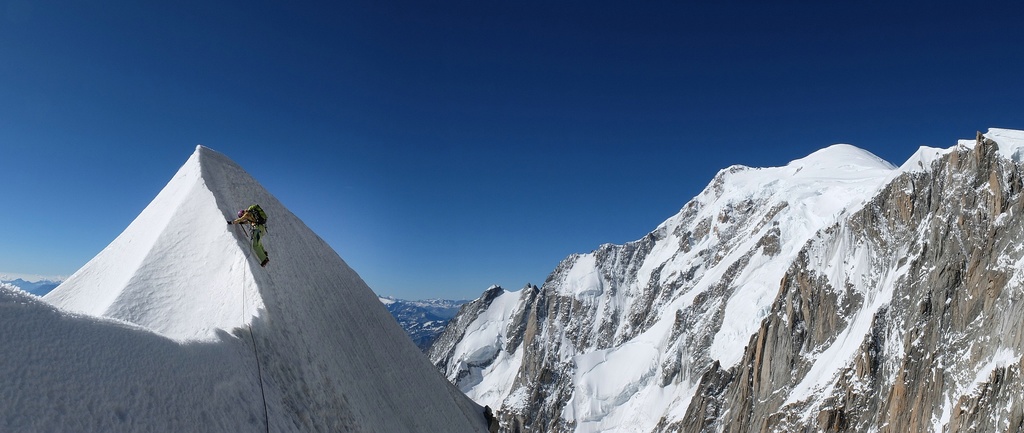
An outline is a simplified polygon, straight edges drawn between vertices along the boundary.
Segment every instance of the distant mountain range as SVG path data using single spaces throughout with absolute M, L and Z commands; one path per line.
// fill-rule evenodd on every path
M 42 296 L 48 293 L 58 286 L 62 282 L 47 279 L 31 282 L 20 278 L 12 280 L 0 280 L 0 283 L 7 283 L 38 296 Z
M 460 308 L 468 300 L 441 300 L 437 299 L 412 301 L 388 297 L 378 297 L 418 347 L 425 352 L 436 338 L 443 330 L 449 320 L 457 314 Z M 11 280 L 0 280 L 0 283 L 6 283 L 37 296 L 44 296 L 57 287 L 63 281 L 44 279 L 37 281 L 27 281 L 21 277 Z
M 425 352 L 444 329 L 449 320 L 459 312 L 460 307 L 469 301 L 463 300 L 441 300 L 437 299 L 414 301 L 404 300 L 391 297 L 378 297 L 418 347 Z

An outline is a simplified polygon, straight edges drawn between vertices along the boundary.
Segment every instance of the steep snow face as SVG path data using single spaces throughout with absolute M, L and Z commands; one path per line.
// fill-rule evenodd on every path
M 0 367 L 5 404 L 0 406 L 0 415 L 16 431 L 258 431 L 269 425 L 270 431 L 479 431 L 485 428 L 481 410 L 448 383 L 419 352 L 366 284 L 331 248 L 243 170 L 225 156 L 200 146 L 157 197 L 119 237 L 45 299 L 61 309 L 6 293 L 0 300 L 4 319 L 17 315 L 35 326 L 16 336 L 0 332 L 0 344 L 14 364 Z M 258 202 L 269 215 L 269 235 L 263 240 L 272 260 L 265 269 L 256 263 L 241 227 L 226 225 L 236 210 Z M 23 371 L 29 365 L 37 366 L 49 373 Z M 24 417 L 44 413 L 50 417 Z M 80 420 L 97 420 L 94 426 Z
M 216 331 L 246 325 L 264 306 L 247 258 L 249 250 L 240 239 L 241 227 L 227 227 L 225 220 L 233 217 L 231 209 L 248 207 L 247 200 L 260 203 L 275 217 L 271 227 L 281 226 L 292 217 L 255 182 L 241 182 L 231 186 L 230 181 L 249 177 L 236 165 L 227 163 L 221 155 L 199 148 L 151 203 L 111 244 L 44 299 L 57 306 L 90 315 L 116 318 L 143 326 L 168 337 L 180 340 L 216 340 Z M 267 237 L 266 247 L 273 252 L 275 243 L 281 236 Z M 233 193 L 221 204 L 213 191 Z M 217 165 L 211 174 L 210 165 Z M 207 182 L 224 182 L 219 185 Z
M 505 342 L 511 339 L 510 332 L 515 332 L 508 325 L 520 304 L 522 292 L 510 292 L 506 291 L 494 299 L 489 308 L 468 326 L 465 336 L 454 349 L 457 353 L 464 354 L 460 359 L 461 365 L 455 366 L 451 371 L 468 373 L 459 378 L 459 387 L 466 392 L 468 396 L 487 405 L 500 403 L 501 394 L 499 390 L 510 388 L 513 377 L 499 374 L 490 374 L 496 371 L 515 371 L 521 361 L 521 357 L 503 351 Z
M 515 349 L 526 333 L 524 318 L 529 314 L 527 310 L 539 289 L 531 286 L 517 292 L 507 291 L 497 286 L 492 286 L 478 299 L 463 306 L 459 313 L 449 324 L 428 351 L 429 359 L 436 364 L 452 383 L 478 403 L 496 408 L 500 406 L 507 390 L 511 388 L 522 359 L 523 351 Z

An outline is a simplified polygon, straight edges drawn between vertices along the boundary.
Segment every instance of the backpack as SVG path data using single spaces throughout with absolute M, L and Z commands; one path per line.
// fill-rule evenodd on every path
M 257 225 L 265 225 L 267 221 L 267 216 L 261 207 L 257 204 L 253 204 L 246 210 L 255 217 Z

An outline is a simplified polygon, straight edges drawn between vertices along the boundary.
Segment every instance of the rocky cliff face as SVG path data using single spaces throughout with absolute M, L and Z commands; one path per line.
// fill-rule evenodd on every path
M 795 431 L 1017 431 L 1024 427 L 1024 384 L 1021 380 L 1024 308 L 1024 250 L 1022 180 L 1018 148 L 1024 145 L 1024 133 L 994 130 L 948 150 L 923 149 L 899 170 L 855 148 L 834 146 L 777 169 L 732 168 L 721 171 L 705 191 L 645 238 L 625 245 L 605 245 L 592 253 L 572 256 L 563 261 L 542 286 L 514 292 L 492 291 L 463 311 L 430 352 L 431 360 L 478 403 L 496 407 L 504 431 L 790 432 Z

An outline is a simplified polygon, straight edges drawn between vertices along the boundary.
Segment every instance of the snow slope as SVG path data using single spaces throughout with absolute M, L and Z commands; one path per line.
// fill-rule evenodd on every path
M 446 382 L 415 347 L 360 277 L 323 241 L 233 161 L 201 145 L 153 201 L 109 246 L 45 298 L 51 305 L 20 292 L 0 290 L 0 345 L 6 354 L 0 362 L 0 424 L 8 431 L 193 431 L 228 432 L 251 431 L 300 432 L 323 431 L 484 431 L 483 411 Z M 224 223 L 239 209 L 255 202 L 267 210 L 269 234 L 264 243 L 272 260 L 266 269 L 255 263 L 241 228 Z

